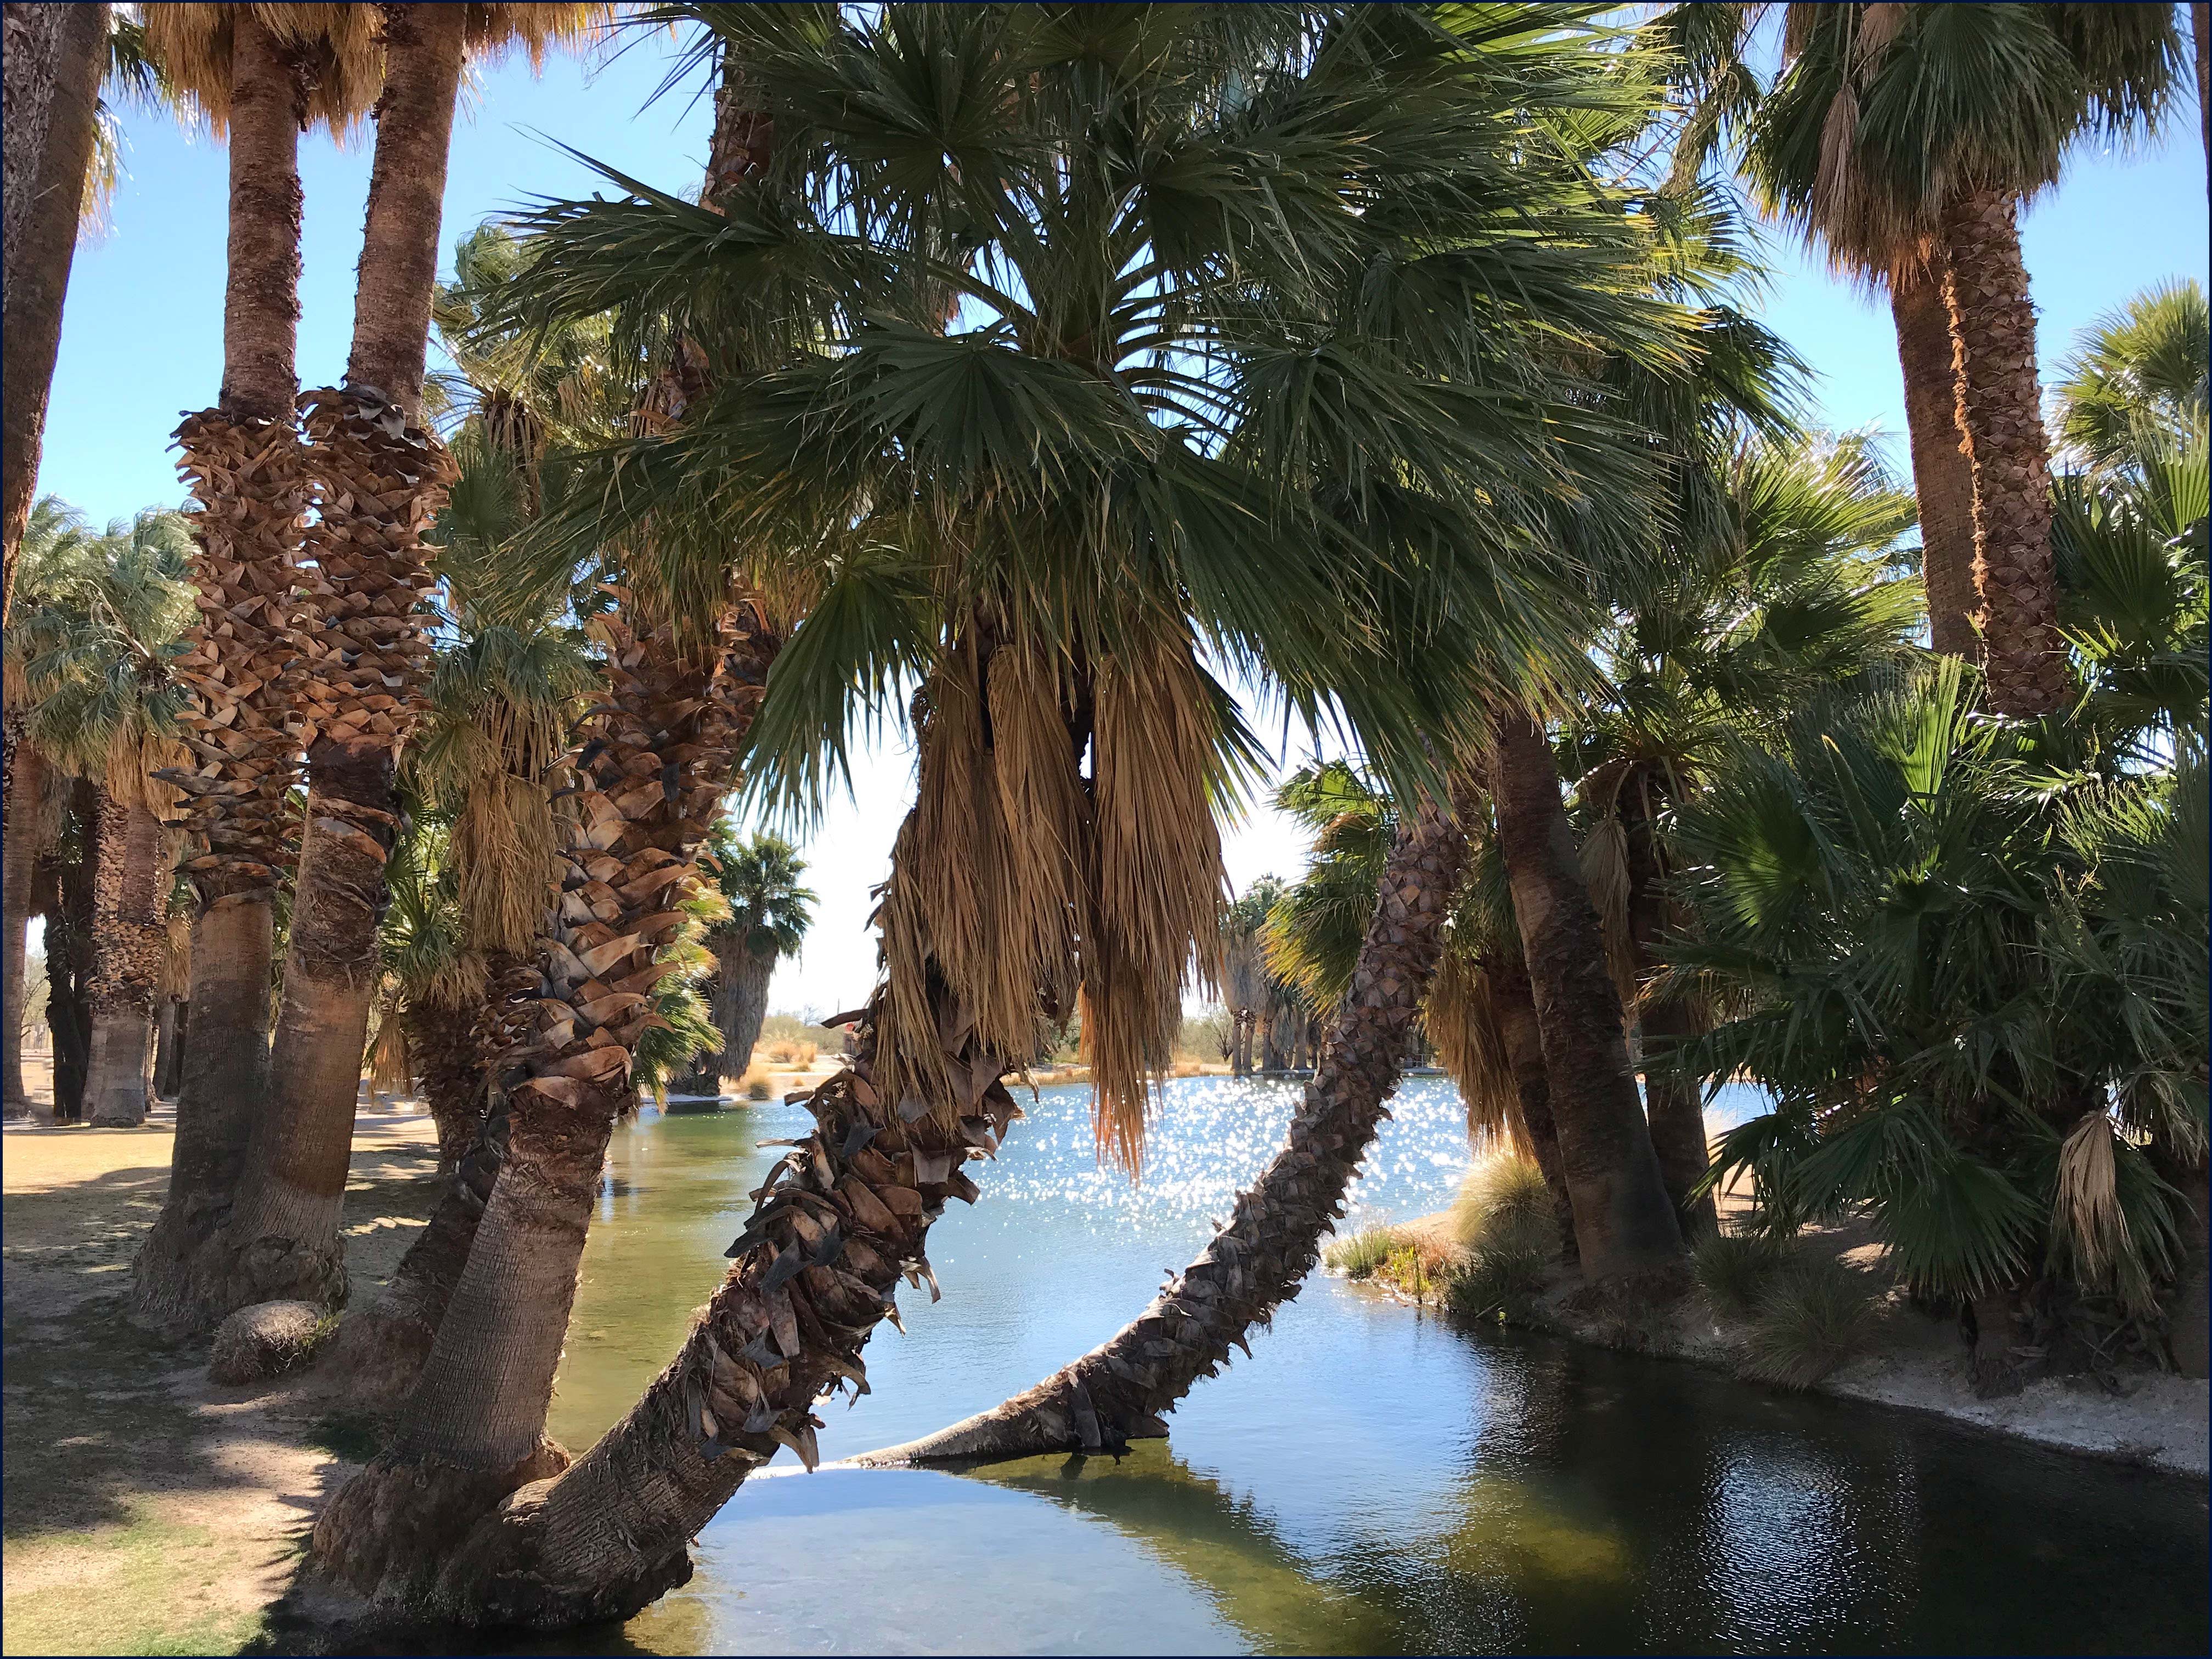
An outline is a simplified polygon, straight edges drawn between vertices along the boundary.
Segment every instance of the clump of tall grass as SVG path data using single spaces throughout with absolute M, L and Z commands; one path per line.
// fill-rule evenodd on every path
M 812 1066 L 818 1053 L 817 1045 L 813 1042 L 786 1041 L 776 1042 L 768 1045 L 766 1052 L 769 1060 L 775 1064 L 802 1069 Z
M 1761 1293 L 1791 1259 L 1792 1249 L 1788 1243 L 1765 1235 L 1724 1231 L 1710 1231 L 1698 1239 L 1691 1254 L 1692 1273 L 1698 1286 L 1716 1311 L 1740 1318 L 1749 1318 Z
M 1444 1301 L 1454 1313 L 1470 1320 L 1523 1312 L 1540 1291 L 1561 1246 L 1550 1190 L 1534 1161 L 1515 1153 L 1500 1152 L 1480 1159 L 1464 1179 L 1449 1212 L 1449 1231 L 1462 1254 L 1444 1285 Z
M 738 1082 L 738 1092 L 748 1100 L 757 1102 L 767 1101 L 773 1097 L 773 1086 L 768 1074 L 757 1066 L 749 1067 Z
M 1389 1262 L 1397 1242 L 1387 1228 L 1367 1228 L 1327 1244 L 1323 1253 L 1324 1265 L 1355 1281 L 1368 1279 Z
M 1492 1251 L 1534 1255 L 1545 1259 L 1557 1254 L 1560 1243 L 1549 1188 L 1534 1159 L 1503 1152 L 1480 1158 L 1464 1178 L 1449 1212 L 1449 1232 L 1454 1243 L 1469 1254 Z
M 1866 1341 L 1873 1320 L 1872 1299 L 1860 1274 L 1831 1260 L 1797 1260 L 1777 1269 L 1753 1299 L 1751 1328 L 1738 1371 L 1744 1376 L 1794 1389 L 1810 1388 L 1849 1358 Z

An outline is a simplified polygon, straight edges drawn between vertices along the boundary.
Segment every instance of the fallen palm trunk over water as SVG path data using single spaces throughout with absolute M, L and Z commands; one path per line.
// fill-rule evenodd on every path
M 1461 827 L 1430 806 L 1401 833 L 1389 860 L 1349 993 L 1334 1018 L 1315 1076 L 1282 1150 L 1238 1201 L 1233 1218 L 1138 1318 L 1107 1342 L 1022 1395 L 931 1436 L 854 1459 L 864 1466 L 1014 1457 L 1059 1451 L 1116 1449 L 1129 1438 L 1164 1435 L 1164 1414 L 1202 1376 L 1212 1375 L 1255 1326 L 1267 1324 L 1279 1304 L 1293 1297 L 1317 1260 L 1322 1239 L 1341 1213 L 1344 1191 L 1360 1166 L 1401 1075 L 1408 1039 L 1441 954 L 1443 923 L 1466 850 Z

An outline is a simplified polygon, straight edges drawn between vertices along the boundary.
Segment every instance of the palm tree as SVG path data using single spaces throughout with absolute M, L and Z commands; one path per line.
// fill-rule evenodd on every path
M 1234 1076 L 1248 1076 L 1254 1069 L 1254 1047 L 1267 996 L 1268 977 L 1264 928 L 1271 910 L 1284 890 L 1282 883 L 1270 875 L 1256 880 L 1227 908 L 1221 927 L 1223 960 L 1222 986 L 1225 1001 L 1235 1024 L 1234 1050 L 1231 1060 Z
M 721 1039 L 720 1063 L 702 1063 L 700 1071 L 672 1085 L 676 1092 L 719 1096 L 721 1075 L 739 1075 L 746 1067 L 766 1015 L 769 981 L 778 959 L 798 951 L 811 919 L 815 894 L 798 884 L 805 866 L 789 842 L 774 835 L 758 834 L 742 845 L 724 822 L 717 824 L 701 860 L 729 907 L 729 919 L 709 930 L 706 940 L 715 961 L 708 993 L 714 1024 Z
M 830 20 L 737 7 L 711 11 L 766 93 L 777 142 L 766 188 L 714 216 L 661 194 L 548 210 L 520 303 L 576 312 L 684 306 L 693 341 L 762 350 L 761 281 L 823 270 L 845 288 L 821 322 L 832 348 L 714 362 L 678 430 L 626 445 L 603 465 L 638 486 L 552 523 L 562 556 L 651 526 L 678 591 L 719 596 L 732 552 L 767 575 L 799 555 L 813 584 L 752 736 L 762 787 L 817 788 L 836 769 L 857 697 L 879 708 L 919 681 L 920 804 L 899 838 L 880 915 L 886 966 L 853 1067 L 812 1093 L 817 1127 L 772 1178 L 723 1287 L 675 1364 L 575 1470 L 463 1540 L 445 1528 L 546 1465 L 533 1450 L 575 1258 L 492 1256 L 490 1212 L 399 1437 L 324 1514 L 316 1555 L 355 1584 L 487 1618 L 561 1622 L 640 1604 L 684 1571 L 684 1539 L 781 1443 L 812 1453 L 808 1405 L 856 1356 L 945 1197 L 974 1195 L 960 1164 L 1002 1134 L 1016 1111 L 1000 1079 L 1080 1002 L 1104 1151 L 1135 1161 L 1147 1087 L 1172 1050 L 1186 965 L 1217 951 L 1221 882 L 1212 809 L 1243 766 L 1242 729 L 1197 661 L 1197 639 L 1270 671 L 1302 710 L 1343 709 L 1386 768 L 1430 779 L 1419 733 L 1462 705 L 1462 666 L 1571 658 L 1574 581 L 1490 536 L 1505 512 L 1567 489 L 1564 457 L 1604 447 L 1523 330 L 1535 319 L 1672 349 L 1629 273 L 1643 255 L 1551 112 L 1608 99 L 1603 63 L 1580 36 L 1486 15 L 1455 38 L 1423 12 L 1297 9 L 1091 11 L 919 7 Z M 1397 1063 L 1416 988 L 1402 973 L 1345 1015 L 1336 1048 Z M 523 1102 L 589 1101 L 593 1073 L 533 1059 Z M 567 1037 L 584 974 L 629 968 L 611 951 L 560 972 L 545 1014 Z M 547 1360 L 522 1386 L 469 1380 L 528 1330 Z M 384 1495 L 422 1491 L 436 1470 L 438 1529 L 397 1534 Z M 1180 184 L 1200 155 L 1212 185 L 1195 199 Z
M 1763 192 L 1820 233 L 1840 261 L 1857 269 L 1895 267 L 1911 249 L 1929 248 L 1927 264 L 1941 283 L 1952 337 L 1959 425 L 1973 473 L 1976 584 L 1983 608 L 1991 709 L 2027 717 L 2056 713 L 2070 696 L 2069 669 L 2057 629 L 2049 537 L 2047 443 L 2040 416 L 2033 312 L 2015 222 L 2019 204 L 2055 182 L 2074 143 L 2148 125 L 2162 113 L 2179 66 L 2179 33 L 2170 7 L 1792 4 L 1785 34 L 1790 68 L 1759 106 L 1751 152 Z M 1904 354 L 1917 385 L 1932 378 L 1910 346 Z
M 187 416 L 179 428 L 182 471 L 195 498 L 192 575 L 202 613 L 173 671 L 193 694 L 182 719 L 192 763 L 171 781 L 185 792 L 195 854 L 184 864 L 194 905 L 191 1030 L 168 1191 L 161 1217 L 133 1262 L 133 1309 L 155 1325 L 189 1328 L 202 1319 L 191 1264 L 231 1205 L 247 1140 L 265 1097 L 276 894 L 291 859 L 285 805 L 297 768 L 289 675 L 294 653 L 293 584 L 306 499 L 295 432 L 300 213 L 297 143 L 309 121 L 341 130 L 367 110 L 382 71 L 368 5 L 158 5 L 145 8 L 146 46 L 167 82 L 229 142 L 229 224 L 222 385 L 216 406 Z
M 107 66 L 110 9 L 106 4 L 19 4 L 5 14 L 4 88 L 4 194 L 0 200 L 5 261 L 0 270 L 0 316 L 4 316 L 4 413 L 0 413 L 0 626 L 5 626 L 15 591 L 19 551 L 33 506 L 46 405 L 59 340 L 64 298 L 96 141 L 98 92 Z
M 161 817 L 173 797 L 154 776 L 169 760 L 175 702 L 167 665 L 191 610 L 184 577 L 188 539 L 179 514 L 150 509 L 99 536 L 52 534 L 34 548 L 22 610 L 7 633 L 6 649 L 21 703 L 31 709 L 23 734 L 50 765 L 93 781 L 94 808 L 90 973 L 83 991 L 92 1021 L 85 1093 L 94 1125 L 136 1125 L 147 1112 L 152 1003 L 167 951 L 166 907 L 170 881 Z M 68 516 L 50 501 L 39 516 L 58 531 Z
M 421 715 L 432 648 L 417 599 L 434 585 L 424 538 L 455 475 L 450 454 L 418 425 L 436 275 L 441 213 L 452 123 L 465 58 L 522 42 L 536 62 L 550 41 L 578 38 L 605 10 L 590 5 L 379 6 L 385 70 L 345 386 L 307 393 L 303 422 L 318 511 L 301 554 L 295 685 L 306 738 L 308 802 L 271 1065 L 272 1097 L 249 1146 L 237 1205 L 198 1268 L 203 1319 L 258 1301 L 292 1297 L 338 1305 L 348 1289 L 337 1224 L 374 985 L 383 868 L 398 827 L 398 754 Z
M 2139 451 L 2142 425 L 2172 440 L 2185 441 L 2208 418 L 2208 362 L 2212 362 L 2212 320 L 2203 287 L 2192 277 L 2160 283 L 2135 296 L 2124 307 L 2097 320 L 2063 365 L 2055 394 L 2057 430 L 2063 451 L 2078 456 L 2094 470 L 2108 469 Z
M 1567 728 L 1565 774 L 1574 780 L 1585 869 L 1643 1043 L 1647 1115 L 1668 1188 L 1688 1229 L 1713 1224 L 1702 1105 L 1706 1082 L 1670 1065 L 1671 1047 L 1703 1029 L 1706 1012 L 1697 998 L 1668 994 L 1658 975 L 1661 939 L 1685 921 L 1666 890 L 1680 867 L 1668 838 L 1672 814 L 1731 734 L 1759 733 L 1825 685 L 1904 664 L 1920 613 L 1910 586 L 1894 577 L 1895 545 L 1911 522 L 1912 501 L 1892 488 L 1863 441 L 1749 438 L 1701 464 L 1705 506 L 1674 515 L 1677 528 L 1666 557 L 1630 584 L 1598 649 L 1609 690 L 1583 702 Z

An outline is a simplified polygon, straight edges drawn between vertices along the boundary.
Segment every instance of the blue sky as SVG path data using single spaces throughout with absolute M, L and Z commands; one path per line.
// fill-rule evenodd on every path
M 181 412 L 213 403 L 220 377 L 227 177 L 225 150 L 160 114 L 125 110 L 126 168 L 104 237 L 76 252 L 39 482 L 98 521 L 181 499 L 168 442 Z M 445 200 L 445 242 L 536 196 L 574 196 L 611 187 L 552 145 L 553 137 L 663 189 L 692 191 L 703 166 L 709 110 L 685 89 L 647 105 L 666 70 L 674 43 L 653 35 L 611 59 L 551 58 L 536 78 L 520 58 L 484 70 L 457 126 Z M 2060 185 L 2032 205 L 2021 224 L 2046 379 L 2081 329 L 2145 286 L 2172 276 L 2207 276 L 2208 220 L 2204 155 L 2193 106 L 2178 110 L 2165 137 L 2136 151 L 2084 151 Z M 1785 234 L 1766 234 L 1773 276 L 1753 307 L 1812 365 L 1822 421 L 1837 430 L 1873 426 L 1891 435 L 1890 454 L 1903 465 L 1902 392 L 1887 306 L 1833 280 Z M 780 970 L 773 995 L 778 1008 L 853 1006 L 863 997 L 873 965 L 866 889 L 881 877 L 908 787 L 908 757 L 886 751 L 863 766 L 854 801 L 836 808 L 807 848 L 822 904 L 805 951 Z M 320 135 L 302 143 L 306 252 L 299 361 L 303 386 L 335 383 L 344 368 L 370 158 L 366 129 L 341 149 Z M 1239 888 L 1261 873 L 1296 874 L 1302 843 L 1264 810 L 1227 839 L 1229 872 Z

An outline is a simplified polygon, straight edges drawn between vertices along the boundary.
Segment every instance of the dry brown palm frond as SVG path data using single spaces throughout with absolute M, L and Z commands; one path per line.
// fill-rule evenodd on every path
M 188 908 L 173 906 L 166 912 L 163 962 L 156 988 L 156 996 L 165 1000 L 184 1000 L 190 995 L 191 916 Z
M 1510 1146 L 1517 1090 L 1496 1009 L 1491 978 L 1479 960 L 1448 948 L 1443 953 L 1423 1012 L 1426 1030 L 1440 1063 L 1462 1092 L 1470 1140 L 1488 1135 Z
M 388 980 L 374 1006 L 374 1030 L 370 1038 L 367 1060 L 368 1082 L 372 1097 L 411 1092 L 415 1083 L 411 1056 L 404 1033 L 404 1023 L 400 1014 L 397 988 Z
M 467 6 L 466 42 L 471 56 L 494 61 L 518 44 L 526 51 L 533 72 L 541 69 L 549 46 L 570 46 L 590 42 L 604 33 L 616 15 L 617 7 L 605 3 L 472 3 Z
M 2130 1230 L 2119 1201 L 2111 1120 L 2101 1114 L 2090 1114 L 2081 1121 L 2062 1144 L 2054 1198 L 2053 1223 L 2069 1237 L 2086 1280 L 2100 1281 L 2133 1254 Z
M 1631 921 L 1632 884 L 1630 873 L 1626 826 L 1617 811 L 1607 811 L 1589 823 L 1581 842 L 1580 867 L 1602 932 L 1607 968 L 1625 1008 L 1633 1008 L 1638 1000 L 1638 966 Z
M 520 954 L 530 951 L 555 890 L 561 842 L 546 788 L 534 780 L 501 770 L 482 778 L 470 790 L 453 827 L 451 865 L 473 944 L 482 951 Z
M 190 755 L 184 744 L 173 737 L 149 730 L 141 722 L 134 720 L 119 727 L 110 740 L 100 781 L 108 793 L 125 806 L 141 806 L 161 819 L 171 817 L 182 796 L 179 790 L 155 775 L 167 769 L 182 769 L 190 763 Z
M 1064 1019 L 1077 1005 L 1081 981 L 1077 943 L 1091 933 L 1093 838 L 1076 749 L 1064 714 L 1064 695 L 1057 667 L 1029 650 L 1004 649 L 992 660 L 988 692 L 999 807 L 1008 830 L 1012 924 L 1028 933 L 1024 953 L 1033 967 L 1029 1013 Z
M 380 9 L 372 3 L 156 3 L 143 7 L 147 48 L 187 109 L 204 117 L 216 138 L 224 136 L 229 118 L 232 36 L 237 14 L 249 9 L 264 27 L 301 53 L 307 94 L 307 121 L 328 127 L 338 139 L 370 112 L 380 92 L 384 72 Z

